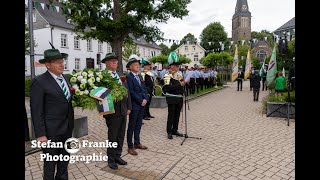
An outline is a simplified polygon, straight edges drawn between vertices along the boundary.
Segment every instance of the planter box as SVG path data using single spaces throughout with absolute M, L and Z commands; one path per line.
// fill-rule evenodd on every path
M 267 102 L 267 117 L 276 117 L 287 118 L 287 111 L 288 105 L 285 105 L 284 104 L 286 103 L 282 102 Z M 289 108 L 289 118 L 295 118 L 295 109 L 294 107 L 290 105 Z M 279 109 L 278 109 L 278 108 L 283 105 L 284 106 Z M 295 103 L 292 103 L 292 105 L 295 105 Z M 268 114 L 273 113 L 270 115 Z M 279 110 L 275 111 L 277 109 Z
M 167 104 L 165 96 L 153 96 L 150 104 L 150 108 L 163 108 L 167 107 Z

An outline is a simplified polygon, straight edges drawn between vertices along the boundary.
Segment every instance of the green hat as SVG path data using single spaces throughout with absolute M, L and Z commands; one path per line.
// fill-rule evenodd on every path
M 131 64 L 135 62 L 139 62 L 139 64 L 141 64 L 140 59 L 137 55 L 133 54 L 131 55 L 130 56 L 128 62 L 126 66 L 126 68 L 129 68 Z
M 151 65 L 151 62 L 150 64 L 149 60 L 142 58 L 141 59 L 141 63 L 143 68 L 145 65 Z
M 103 63 L 108 60 L 115 59 L 117 59 L 118 58 L 114 52 L 110 52 L 112 53 L 108 53 L 104 56 L 106 57 L 100 61 Z
M 168 63 L 169 67 L 171 65 L 180 65 L 181 63 L 179 61 L 178 54 L 177 56 L 176 51 L 175 53 L 174 51 L 170 53 L 168 57 Z
M 39 63 L 43 64 L 48 61 L 51 60 L 58 59 L 62 59 L 68 57 L 68 54 L 64 53 L 60 53 L 58 49 L 47 49 L 49 50 L 45 50 L 44 53 L 44 59 L 40 59 L 39 62 Z

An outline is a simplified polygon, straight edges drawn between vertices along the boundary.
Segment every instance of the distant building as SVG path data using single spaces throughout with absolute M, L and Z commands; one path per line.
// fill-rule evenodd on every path
M 249 7 L 247 1 L 248 0 L 237 0 L 236 6 L 235 9 L 235 13 L 232 18 L 232 39 L 234 42 L 238 42 L 240 40 L 250 40 L 251 38 L 251 12 L 249 11 Z
M 186 57 L 192 60 L 191 61 L 189 64 L 185 64 L 186 66 L 191 67 L 195 67 L 202 66 L 202 64 L 198 61 L 202 58 L 205 57 L 205 49 L 201 46 L 198 44 L 191 44 L 187 43 L 179 46 L 175 51 L 178 54 Z
M 290 37 L 288 38 L 289 42 L 291 40 L 294 35 L 295 37 L 295 17 L 293 17 L 293 18 L 280 27 L 276 29 L 273 33 L 279 36 L 280 38 L 284 36 L 284 33 L 288 33 L 289 32 Z

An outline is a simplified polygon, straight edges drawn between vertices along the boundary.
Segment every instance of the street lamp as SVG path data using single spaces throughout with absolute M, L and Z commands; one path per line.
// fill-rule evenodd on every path
M 223 55 L 221 56 L 222 58 L 222 78 L 221 78 L 223 86 L 225 84 L 224 81 L 224 68 Z M 221 52 L 225 51 L 224 50 L 224 44 L 222 41 L 221 46 Z

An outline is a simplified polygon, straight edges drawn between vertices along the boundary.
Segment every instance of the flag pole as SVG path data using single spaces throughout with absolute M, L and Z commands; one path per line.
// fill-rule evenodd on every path
M 29 19 L 28 17 L 29 32 L 29 36 L 30 42 L 29 40 L 30 46 L 30 62 L 31 74 L 31 78 L 32 80 L 35 76 L 34 58 L 34 46 L 33 29 L 33 13 L 32 15 L 33 5 L 32 0 L 28 0 L 28 11 Z

